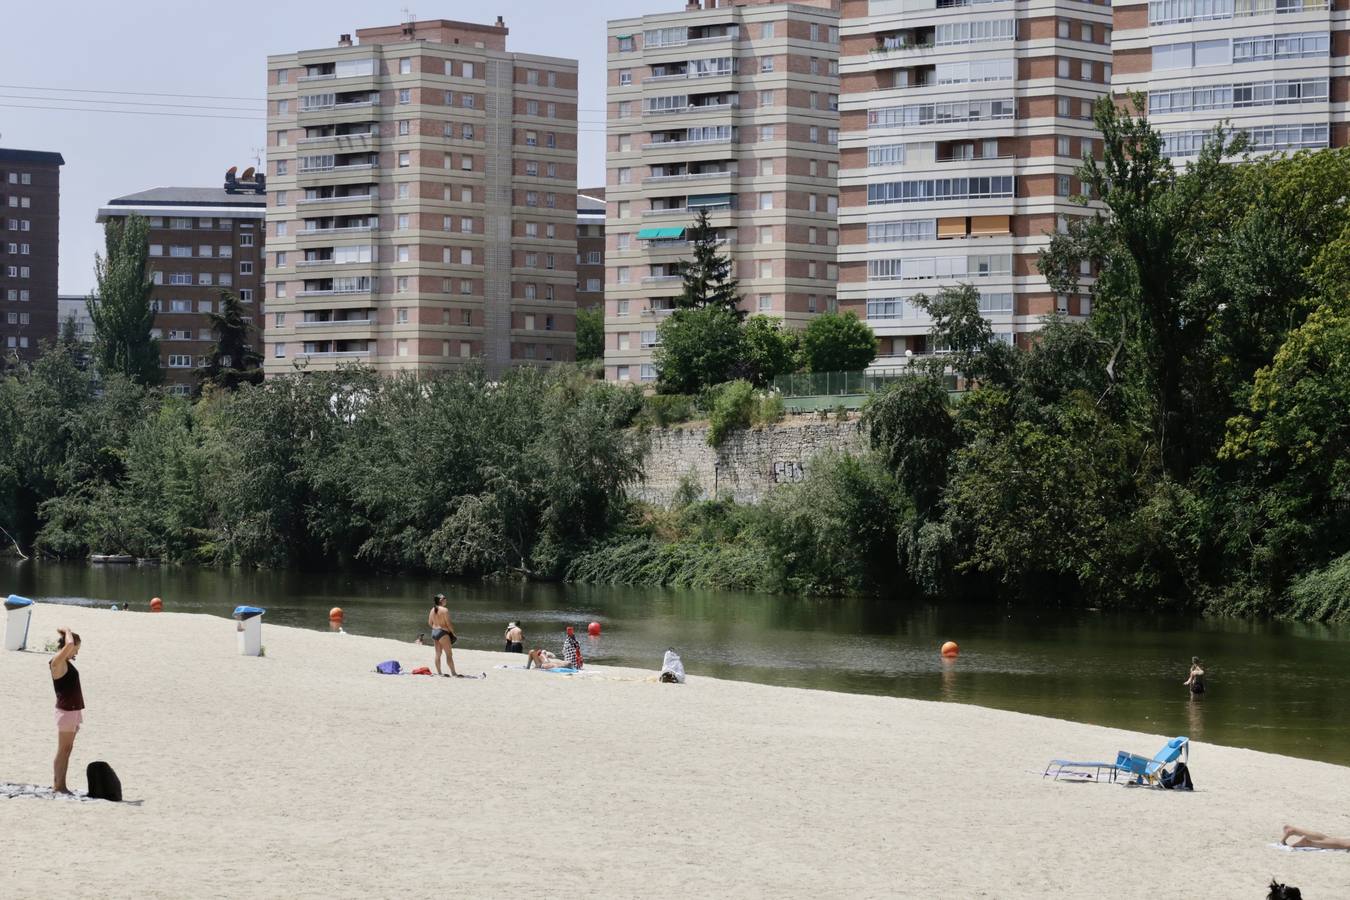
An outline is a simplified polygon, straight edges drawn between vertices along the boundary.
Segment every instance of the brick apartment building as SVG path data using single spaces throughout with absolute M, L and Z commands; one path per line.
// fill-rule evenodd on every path
M 746 312 L 771 315 L 796 328 L 834 305 L 836 283 L 839 0 L 802 0 L 796 3 L 689 1 L 684 10 L 611 21 L 608 27 L 606 325 L 605 374 L 611 380 L 650 383 L 657 377 L 652 358 L 660 323 L 671 311 L 683 285 L 677 266 L 691 253 L 686 231 L 703 209 L 732 261 Z
M 252 343 L 261 352 L 263 344 L 263 280 L 265 196 L 249 184 L 232 188 L 161 187 L 115 198 L 97 212 L 99 223 L 135 214 L 148 219 L 149 271 L 153 286 L 150 300 L 156 311 L 154 333 L 159 339 L 165 389 L 171 393 L 189 396 L 198 384 L 196 369 L 206 364 L 215 341 L 208 314 L 219 309 L 222 292 L 231 291 L 240 299 L 245 315 L 253 326 Z
M 1349 54 L 1344 7 L 1337 9 L 1327 0 L 1154 0 L 1114 4 L 1113 91 L 1118 96 L 1137 91 L 1147 95 L 1150 120 L 1163 135 L 1165 152 L 1179 162 L 1194 157 L 1217 124 L 1225 122 L 1248 137 L 1248 151 L 1254 154 L 1347 145 L 1348 129 L 1345 102 L 1350 99 Z
M 1069 198 L 1082 190 L 1076 172 L 1084 153 L 1101 154 L 1101 140 L 1091 121 L 1091 106 L 1111 85 L 1111 7 L 1078 0 L 1040 0 L 1031 4 L 1002 0 L 844 0 L 842 19 L 840 308 L 857 311 L 881 338 L 877 366 L 905 365 L 913 356 L 942 351 L 931 345 L 929 317 L 911 299 L 965 282 L 979 289 L 981 309 L 999 338 L 1012 343 L 1039 327 L 1045 314 L 1083 315 L 1089 311 L 1088 296 L 1054 294 L 1036 268 L 1036 254 L 1069 219 L 1086 213 Z
M 0 323 L 0 343 L 5 367 L 37 359 L 43 341 L 52 341 L 57 337 L 60 169 L 64 162 L 61 153 L 0 148 L 0 301 L 4 311 Z
M 605 188 L 580 188 L 577 199 L 577 307 L 584 308 L 602 306 L 604 301 L 605 258 Z
M 286 370 L 298 361 L 312 370 L 357 360 L 382 371 L 435 369 L 482 364 L 493 375 L 512 365 L 542 365 L 575 359 L 577 61 L 506 52 L 508 30 L 499 18 L 494 26 L 434 19 L 356 31 L 356 41 L 344 34 L 335 46 L 268 57 L 268 158 L 270 191 L 266 371 Z

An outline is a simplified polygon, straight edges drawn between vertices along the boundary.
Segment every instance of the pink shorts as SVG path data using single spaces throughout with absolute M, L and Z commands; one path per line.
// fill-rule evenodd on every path
M 58 708 L 55 711 L 55 719 L 58 732 L 77 732 L 83 720 L 83 714 L 82 710 L 65 710 Z

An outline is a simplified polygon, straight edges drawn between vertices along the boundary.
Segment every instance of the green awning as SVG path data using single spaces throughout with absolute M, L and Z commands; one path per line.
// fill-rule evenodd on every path
M 685 227 L 649 227 L 640 229 L 637 235 L 638 240 L 671 239 L 678 239 L 684 236 Z
M 687 207 L 725 205 L 731 203 L 733 195 L 729 193 L 721 193 L 719 194 L 693 195 L 688 198 L 687 203 Z

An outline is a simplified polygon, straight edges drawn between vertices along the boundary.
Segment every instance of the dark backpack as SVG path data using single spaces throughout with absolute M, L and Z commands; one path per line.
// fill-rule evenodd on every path
M 1166 789 L 1192 791 L 1194 787 L 1187 765 L 1183 762 L 1178 762 L 1171 773 L 1163 772 L 1160 779 L 1161 786 Z
M 122 788 L 120 780 L 110 765 L 104 761 L 93 761 L 87 767 L 86 774 L 88 787 L 87 796 L 92 799 L 99 799 L 117 802 L 121 802 L 123 798 Z

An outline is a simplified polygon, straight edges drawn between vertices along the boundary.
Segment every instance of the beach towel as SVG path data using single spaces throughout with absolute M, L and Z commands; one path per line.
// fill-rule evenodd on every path
M 1307 847 L 1296 847 L 1280 842 L 1268 844 L 1272 848 L 1288 852 L 1325 852 L 1342 853 L 1347 851 L 1329 848 Z
M 80 793 L 58 794 L 49 786 L 0 782 L 0 800 L 17 799 L 45 799 L 66 800 L 76 802 L 98 802 L 99 798 Z M 142 799 L 132 801 L 123 801 L 124 805 L 138 806 L 142 804 Z
M 411 670 L 410 675 L 423 675 L 428 676 L 432 675 L 432 670 L 428 667 L 423 666 Z
M 402 673 L 402 669 L 400 663 L 394 660 L 390 660 L 376 664 L 375 672 L 382 674 L 397 675 Z

